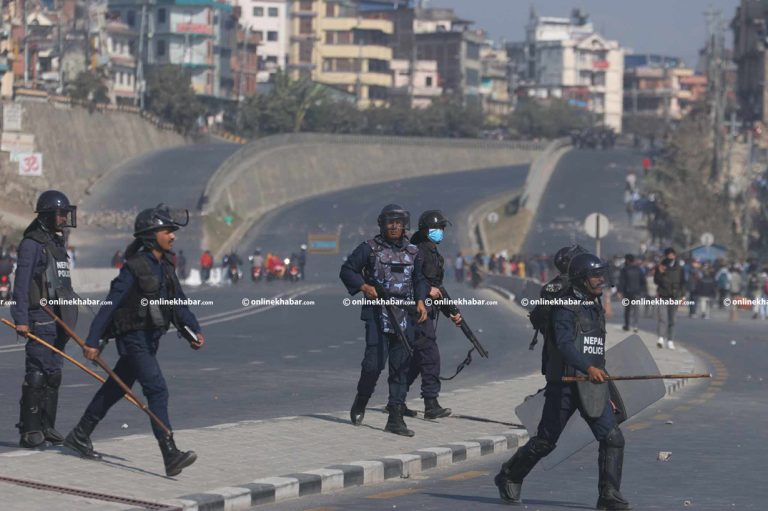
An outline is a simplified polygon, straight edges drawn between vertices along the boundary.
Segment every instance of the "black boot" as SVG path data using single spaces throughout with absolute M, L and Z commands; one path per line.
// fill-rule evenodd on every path
M 508 504 L 521 504 L 521 490 L 523 480 L 533 468 L 539 460 L 548 454 L 554 449 L 554 445 L 537 437 L 533 437 L 522 447 L 517 450 L 513 457 L 503 464 L 499 473 L 495 476 L 494 481 L 499 490 L 500 496 L 503 501 Z
M 20 401 L 20 419 L 17 425 L 20 433 L 20 446 L 26 448 L 35 448 L 45 444 L 45 436 L 43 432 L 42 417 L 42 409 L 45 391 L 44 387 L 40 386 L 33 386 L 29 385 L 25 382 L 22 387 L 22 397 Z
M 366 407 L 369 401 L 369 397 L 362 397 L 358 394 L 356 396 L 350 412 L 350 416 L 352 424 L 356 426 L 362 424 L 363 419 L 365 414 Z
M 94 460 L 101 460 L 102 456 L 98 452 L 94 451 L 90 436 L 98 423 L 98 419 L 92 416 L 85 414 L 71 432 L 67 436 L 64 440 L 63 445 L 78 452 L 84 458 Z
M 162 453 L 166 471 L 166 475 L 170 477 L 175 476 L 180 474 L 184 468 L 188 467 L 196 461 L 197 457 L 194 451 L 188 451 L 184 452 L 179 450 L 176 446 L 172 436 L 166 436 L 158 441 Z
M 46 376 L 48 383 L 45 388 L 45 397 L 43 403 L 41 420 L 42 418 L 43 433 L 46 440 L 56 445 L 60 444 L 64 441 L 64 437 L 55 429 L 55 425 L 57 412 L 58 398 L 59 389 L 61 382 L 61 373 L 57 373 Z
M 620 492 L 623 462 L 624 438 L 617 426 L 612 430 L 604 441 L 600 442 L 598 459 L 599 471 L 599 497 L 596 508 L 600 510 L 623 511 L 632 509 L 629 503 Z
M 403 415 L 407 417 L 416 417 L 418 416 L 418 412 L 414 410 L 408 408 L 407 405 L 404 405 L 404 410 Z M 386 405 L 385 410 L 388 413 L 392 412 L 391 411 L 391 405 Z
M 403 436 L 412 437 L 416 434 L 413 431 L 408 429 L 403 419 L 405 404 L 398 404 L 396 405 L 389 405 L 389 417 L 384 429 L 388 432 Z
M 424 398 L 425 408 L 424 414 L 426 419 L 434 419 L 441 418 L 449 416 L 452 412 L 450 408 L 442 408 L 438 402 L 437 398 Z

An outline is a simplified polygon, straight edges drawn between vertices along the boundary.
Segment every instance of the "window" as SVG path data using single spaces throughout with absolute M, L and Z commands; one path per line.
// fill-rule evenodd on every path
M 466 81 L 468 86 L 477 86 L 480 84 L 479 75 L 478 71 L 474 69 L 467 69 L 466 74 Z
M 335 17 L 335 4 L 330 2 L 326 4 L 326 17 Z
M 279 11 L 277 7 L 272 7 L 268 8 L 268 16 L 271 17 L 278 17 L 279 15 Z
M 254 17 L 260 17 L 264 16 L 264 8 L 259 6 L 254 6 L 252 12 Z
M 156 55 L 159 56 L 165 56 L 166 52 L 166 42 L 163 40 L 158 40 L 156 46 Z
M 303 35 L 309 35 L 313 33 L 312 18 L 301 18 L 299 24 L 299 33 Z
M 432 87 L 433 85 L 433 77 L 429 76 L 427 78 L 426 76 L 425 83 L 426 87 Z
M 328 30 L 325 34 L 325 43 L 329 45 L 335 44 L 334 43 L 334 32 Z
M 313 9 L 313 1 L 311 0 L 301 0 L 299 7 L 300 11 L 312 11 Z
M 135 12 L 131 10 L 130 9 L 127 13 L 127 24 L 132 27 L 134 27 L 136 22 L 136 19 Z
M 157 22 L 161 24 L 167 23 L 166 22 L 166 9 L 162 8 L 157 10 Z
M 278 41 L 278 32 L 276 31 L 268 31 L 267 34 L 267 40 L 270 41 Z

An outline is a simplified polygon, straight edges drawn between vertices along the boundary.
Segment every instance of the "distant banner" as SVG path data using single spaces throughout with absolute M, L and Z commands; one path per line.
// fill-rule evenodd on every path
M 19 175 L 24 176 L 43 176 L 43 157 L 42 153 L 18 153 Z
M 3 131 L 0 137 L 0 151 L 23 153 L 32 153 L 35 149 L 35 136 L 31 134 L 12 132 Z
M 22 104 L 7 102 L 3 104 L 3 131 L 19 132 L 22 128 Z
M 309 234 L 308 239 L 308 252 L 315 254 L 326 254 L 337 255 L 340 251 L 340 243 L 339 236 L 335 234 Z

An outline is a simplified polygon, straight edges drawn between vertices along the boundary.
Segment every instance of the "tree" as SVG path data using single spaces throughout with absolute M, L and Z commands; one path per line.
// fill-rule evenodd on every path
M 173 124 L 177 131 L 183 134 L 189 134 L 195 130 L 197 120 L 204 112 L 204 108 L 197 98 L 191 86 L 191 77 L 181 66 L 173 65 L 162 65 L 150 68 L 147 78 L 147 109 L 165 121 Z
M 74 100 L 88 102 L 92 104 L 109 102 L 107 85 L 106 87 L 101 76 L 94 72 L 88 71 L 81 71 L 70 85 L 69 94 Z
M 531 98 L 522 98 L 509 119 L 509 128 L 523 136 L 530 138 L 555 138 L 568 135 L 572 130 L 583 129 L 591 124 L 588 111 L 569 105 L 565 100 L 555 99 L 544 102 Z

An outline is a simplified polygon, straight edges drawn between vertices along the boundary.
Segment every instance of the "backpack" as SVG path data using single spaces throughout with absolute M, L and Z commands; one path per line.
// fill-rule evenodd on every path
M 730 274 L 726 271 L 721 271 L 717 278 L 717 283 L 719 288 L 723 290 L 730 290 Z

